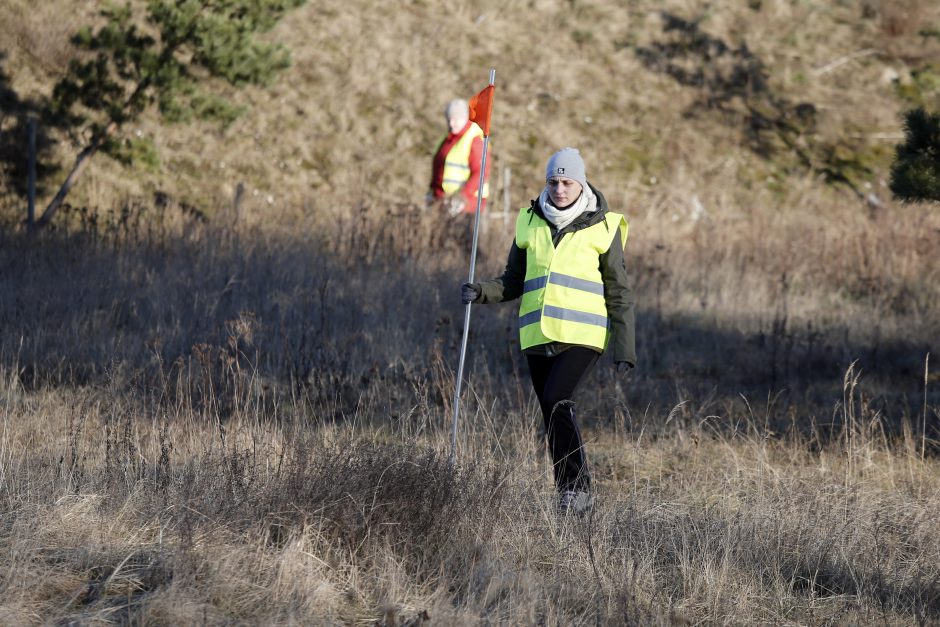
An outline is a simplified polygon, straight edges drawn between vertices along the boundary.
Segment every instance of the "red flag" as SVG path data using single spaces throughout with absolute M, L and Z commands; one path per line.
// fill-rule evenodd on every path
M 492 109 L 495 85 L 489 85 L 469 100 L 469 120 L 476 123 L 482 128 L 485 137 L 489 135 L 492 113 Z

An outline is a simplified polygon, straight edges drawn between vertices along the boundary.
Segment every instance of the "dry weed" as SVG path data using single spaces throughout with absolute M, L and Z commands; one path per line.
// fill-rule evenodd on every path
M 62 402 L 61 392 L 30 393 L 28 402 L 11 404 L 4 425 L 4 451 L 29 424 L 42 423 L 50 437 L 4 456 L 5 523 L 0 539 L 5 549 L 2 615 L 17 620 L 175 624 L 179 622 L 376 623 L 619 623 L 734 622 L 744 616 L 761 623 L 843 620 L 897 624 L 938 618 L 936 532 L 940 505 L 935 496 L 936 462 L 883 435 L 879 413 L 866 405 L 864 393 L 849 372 L 841 436 L 816 443 L 794 430 L 784 439 L 773 437 L 759 421 L 732 411 L 695 426 L 674 421 L 652 438 L 641 432 L 589 431 L 600 496 L 595 512 L 586 520 L 558 518 L 548 493 L 542 451 L 529 445 L 533 434 L 523 427 L 499 434 L 470 429 L 459 465 L 451 470 L 441 452 L 447 440 L 446 428 L 434 427 L 417 439 L 397 427 L 312 426 L 292 421 L 276 425 L 246 413 L 229 420 L 224 442 L 201 415 L 182 413 L 163 429 L 145 404 L 128 402 L 125 409 L 136 415 L 129 438 L 142 461 L 142 472 L 127 483 L 109 480 L 107 455 L 122 456 L 99 437 L 107 417 L 90 411 L 84 436 L 75 439 L 65 417 L 47 413 Z M 86 460 L 83 490 L 47 462 L 69 454 Z M 517 454 L 501 462 L 487 462 L 494 438 Z M 91 388 L 73 398 L 87 410 L 97 405 Z M 171 445 L 167 461 L 158 453 L 165 437 Z M 7 486 L 16 486 L 19 498 L 11 500 Z M 715 421 L 741 423 L 737 431 Z M 166 471 L 167 483 L 151 479 Z

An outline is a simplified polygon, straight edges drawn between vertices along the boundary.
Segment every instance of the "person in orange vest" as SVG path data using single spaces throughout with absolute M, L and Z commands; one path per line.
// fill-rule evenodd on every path
M 483 148 L 483 131 L 477 124 L 469 120 L 469 108 L 466 100 L 456 99 L 447 104 L 445 111 L 449 132 L 441 141 L 433 159 L 432 174 L 427 199 L 429 205 L 435 204 L 445 208 L 450 215 L 473 214 L 476 208 Z M 482 212 L 488 193 L 489 163 L 487 163 L 483 191 Z

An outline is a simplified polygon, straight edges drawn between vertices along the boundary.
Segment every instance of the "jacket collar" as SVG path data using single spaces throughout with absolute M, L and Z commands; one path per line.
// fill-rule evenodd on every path
M 455 133 L 448 131 L 447 139 L 451 139 L 461 137 L 471 128 L 472 121 L 468 119 L 467 123 L 466 123 L 462 129 Z
M 589 182 L 586 182 L 597 198 L 597 208 L 594 212 L 582 214 L 558 233 L 565 233 L 572 232 L 583 229 L 604 221 L 608 208 L 608 204 L 603 194 Z M 538 198 L 531 200 L 529 212 L 534 214 L 547 223 L 554 234 L 556 230 L 553 224 L 544 217 Z

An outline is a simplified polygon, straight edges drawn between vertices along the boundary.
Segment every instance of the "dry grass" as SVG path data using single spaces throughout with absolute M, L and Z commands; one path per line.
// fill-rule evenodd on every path
M 226 419 L 184 401 L 165 406 L 118 391 L 90 388 L 27 393 L 4 371 L 0 472 L 2 476 L 4 570 L 0 613 L 8 623 L 35 624 L 51 622 L 161 624 L 246 622 L 420 624 L 425 617 L 442 624 L 737 623 L 742 619 L 763 624 L 827 622 L 932 623 L 940 619 L 937 474 L 936 460 L 922 459 L 915 427 L 896 440 L 884 438 L 880 415 L 864 408 L 850 384 L 846 430 L 825 444 L 794 432 L 780 441 L 745 414 L 725 418 L 740 421 L 737 431 L 706 423 L 630 433 L 595 430 L 589 432 L 601 500 L 589 519 L 558 519 L 547 491 L 546 463 L 530 432 L 534 419 L 481 408 L 467 415 L 460 464 L 451 471 L 442 452 L 448 434 L 440 412 L 417 407 L 413 417 L 428 424 L 419 434 L 405 420 L 369 427 L 378 417 L 367 412 L 333 422 L 305 403 L 281 405 L 274 421 L 261 400 Z
M 592 519 L 558 519 L 526 376 L 513 347 L 512 307 L 475 309 L 459 466 L 451 471 L 445 459 L 461 309 L 453 296 L 462 271 L 446 249 L 422 249 L 415 239 L 434 230 L 419 217 L 413 230 L 391 220 L 330 238 L 293 238 L 198 219 L 167 208 L 162 225 L 134 214 L 37 241 L 7 236 L 0 247 L 1 292 L 0 487 L 5 555 L 1 616 L 10 622 L 226 623 L 231 622 L 420 624 L 424 616 L 442 624 L 735 623 L 745 616 L 758 623 L 940 621 L 937 557 L 936 383 L 925 383 L 922 347 L 938 320 L 928 304 L 891 305 L 892 280 L 920 292 L 936 289 L 927 252 L 900 248 L 872 270 L 877 288 L 859 295 L 824 296 L 841 282 L 863 282 L 862 266 L 833 265 L 832 275 L 812 272 L 820 264 L 910 237 L 924 222 L 863 217 L 821 253 L 804 232 L 801 248 L 778 260 L 793 239 L 743 234 L 717 250 L 702 239 L 721 229 L 703 222 L 689 228 L 685 248 L 638 239 L 634 272 L 640 294 L 640 371 L 620 382 L 602 362 L 580 402 L 601 501 Z M 483 246 L 502 253 L 504 234 L 492 233 Z
M 273 33 L 293 48 L 295 65 L 272 91 L 239 94 L 251 113 L 223 133 L 209 127 L 163 128 L 147 117 L 138 128 L 156 142 L 164 158 L 158 172 L 129 171 L 97 159 L 55 230 L 30 240 L 15 232 L 11 210 L 2 211 L 0 254 L 0 624 L 443 624 L 940 623 L 936 366 L 940 289 L 940 216 L 933 207 L 899 206 L 886 198 L 883 176 L 902 106 L 885 72 L 903 75 L 919 37 L 907 27 L 889 33 L 887 4 L 764 1 L 725 6 L 695 2 L 513 2 L 405 3 L 382 13 L 361 0 L 309 3 Z M 514 306 L 474 308 L 458 467 L 446 464 L 451 395 L 463 312 L 455 293 L 466 272 L 466 245 L 419 207 L 443 101 L 479 89 L 491 64 L 499 70 L 493 157 L 513 170 L 513 206 L 536 194 L 545 155 L 562 144 L 581 145 L 593 180 L 632 221 L 626 260 L 638 294 L 639 370 L 619 380 L 603 360 L 579 402 L 599 492 L 599 508 L 587 521 L 557 518 L 525 367 L 515 347 Z M 17 0 L 0 6 L 4 75 L 23 102 L 48 93 L 70 21 L 42 28 L 65 4 L 52 0 L 31 13 Z M 494 219 L 482 240 L 481 275 L 498 273 L 512 234 Z M 238 181 L 248 190 L 239 215 L 229 201 Z M 541 54 L 539 33 L 553 33 L 552 54 Z M 90 2 L 74 8 L 75 24 L 94 12 Z
M 666 189 L 688 206 L 695 195 L 711 213 L 752 205 L 754 193 L 790 187 L 806 174 L 806 164 L 793 163 L 792 146 L 767 158 L 747 146 L 756 131 L 765 147 L 780 139 L 761 125 L 803 103 L 815 108 L 814 123 L 788 140 L 812 149 L 812 160 L 835 152 L 844 168 L 858 160 L 868 168 L 850 174 L 854 185 L 866 186 L 884 200 L 886 169 L 904 106 L 888 76 L 902 76 L 924 60 L 904 61 L 886 48 L 883 21 L 898 13 L 927 26 L 939 19 L 928 3 L 916 2 L 916 17 L 889 3 L 868 9 L 853 3 L 767 1 L 716 6 L 691 0 L 632 3 L 627 7 L 601 0 L 566 5 L 546 2 L 402 3 L 393 10 L 377 11 L 369 1 L 314 2 L 291 14 L 272 35 L 292 48 L 295 65 L 268 91 L 249 90 L 234 96 L 250 112 L 225 131 L 206 125 L 163 127 L 150 115 L 126 130 L 152 139 L 163 158 L 158 171 L 127 170 L 106 159 L 99 159 L 74 194 L 73 204 L 103 210 L 130 196 L 148 198 L 158 189 L 210 213 L 227 203 L 239 181 L 246 185 L 245 218 L 260 222 L 328 222 L 338 209 L 363 204 L 374 208 L 421 199 L 429 174 L 429 157 L 442 130 L 441 106 L 454 95 L 470 95 L 484 84 L 489 66 L 499 70 L 492 157 L 497 168 L 513 168 L 512 206 L 531 197 L 546 155 L 563 144 L 582 147 L 592 177 L 619 206 L 647 207 Z M 0 13 L 14 43 L 3 63 L 13 87 L 25 98 L 49 94 L 62 64 L 67 31 L 93 18 L 94 4 L 49 0 L 37 11 L 21 2 L 5 4 Z M 644 64 L 642 50 L 678 42 L 669 57 L 693 76 L 700 72 L 711 79 L 685 84 Z M 672 16 L 687 20 L 725 50 L 705 58 L 683 44 L 681 31 L 667 30 Z M 743 50 L 748 50 L 748 67 L 765 75 L 766 91 L 739 83 Z M 932 45 L 912 29 L 889 37 L 891 45 L 923 50 Z M 533 53 L 534 33 L 552 33 L 552 55 Z M 70 163 L 74 152 L 67 142 L 57 148 L 62 163 Z M 818 184 L 811 195 L 812 204 L 828 204 Z M 46 20 L 46 12 L 70 14 L 69 20 Z M 53 23 L 64 32 L 42 30 Z

